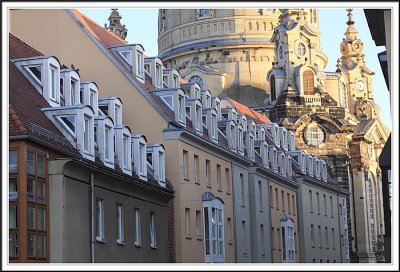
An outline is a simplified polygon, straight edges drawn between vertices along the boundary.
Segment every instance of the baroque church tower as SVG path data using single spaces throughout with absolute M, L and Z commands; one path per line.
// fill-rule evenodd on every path
M 352 16 L 352 10 L 348 10 L 347 29 L 340 47 L 341 58 L 337 61 L 337 72 L 324 72 L 328 60 L 320 47 L 320 35 L 316 10 L 304 9 L 282 9 L 279 24 L 275 29 L 271 39 L 275 46 L 275 57 L 272 68 L 267 75 L 271 93 L 267 104 L 270 120 L 295 132 L 297 147 L 311 154 L 323 157 L 327 163 L 330 174 L 339 185 L 350 192 L 347 202 L 341 204 L 348 207 L 348 237 L 341 237 L 341 243 L 347 243 L 349 249 L 348 256 L 352 262 L 371 262 L 382 261 L 383 239 L 383 205 L 381 185 L 381 175 L 378 163 L 378 157 L 390 133 L 379 119 L 380 108 L 374 103 L 372 92 L 372 77 L 374 73 L 366 67 L 363 52 L 363 43 L 358 39 Z
M 119 37 L 123 40 L 125 40 L 127 36 L 127 31 L 128 31 L 125 26 L 121 24 L 121 18 L 122 18 L 117 10 L 119 9 L 112 9 L 112 11 L 108 19 L 109 23 L 109 25 L 105 24 L 105 26 L 104 27 Z

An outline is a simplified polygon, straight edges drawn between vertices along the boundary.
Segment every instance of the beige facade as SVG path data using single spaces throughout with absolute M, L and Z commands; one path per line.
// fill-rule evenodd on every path
M 191 156 L 198 153 L 204 168 L 204 161 L 208 159 L 214 168 L 218 162 L 225 169 L 231 167 L 216 154 L 209 154 L 206 149 L 202 151 L 194 145 L 189 145 L 178 140 L 166 140 L 162 132 L 169 124 L 149 100 L 147 95 L 138 90 L 138 84 L 132 83 L 131 79 L 125 75 L 107 50 L 99 43 L 103 42 L 97 39 L 94 33 L 99 26 L 70 10 L 13 10 L 11 14 L 11 33 L 45 54 L 58 56 L 60 63 L 72 64 L 79 69 L 81 78 L 89 78 L 95 81 L 101 91 L 98 96 L 119 96 L 124 103 L 123 119 L 124 123 L 135 129 L 136 128 L 145 134 L 148 141 L 161 143 L 165 146 L 166 154 L 166 178 L 172 182 L 176 193 L 175 200 L 176 222 L 175 220 L 176 262 L 205 262 L 204 251 L 193 250 L 193 245 L 199 246 L 205 242 L 196 238 L 195 232 L 192 239 L 186 239 L 184 232 L 179 232 L 185 223 L 180 215 L 184 208 L 190 208 L 192 218 L 195 218 L 196 211 L 200 211 L 200 219 L 204 216 L 201 207 L 202 193 L 211 191 L 215 196 L 220 197 L 224 204 L 224 215 L 223 222 L 228 222 L 228 218 L 232 218 L 232 197 L 225 192 L 219 192 L 215 186 L 211 189 L 204 187 L 204 181 L 198 185 L 189 183 L 182 178 L 183 150 L 187 150 Z M 234 241 L 226 235 L 233 237 L 233 227 L 231 232 L 225 229 L 224 234 L 225 247 L 224 252 L 224 262 L 234 262 Z M 127 44 L 111 37 L 111 40 L 116 41 L 121 45 Z M 195 221 L 190 221 L 194 233 Z M 84 28 L 77 23 L 80 19 L 84 24 Z M 190 201 L 191 204 L 186 206 L 181 203 Z M 227 229 L 228 223 L 223 223 Z

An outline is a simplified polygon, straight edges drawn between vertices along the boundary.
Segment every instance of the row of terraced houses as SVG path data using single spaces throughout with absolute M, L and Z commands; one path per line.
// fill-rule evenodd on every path
M 274 123 L 264 116 L 230 98 L 220 98 L 198 84 L 185 81 L 176 69 L 166 68 L 158 57 L 147 57 L 141 44 L 129 44 L 75 9 L 43 10 L 11 10 L 11 30 L 9 40 L 9 262 L 95 263 L 134 262 L 224 263 L 247 262 L 275 263 L 290 262 L 349 262 L 349 245 L 347 229 L 347 191 L 341 189 L 328 173 L 326 161 L 296 148 L 294 133 Z

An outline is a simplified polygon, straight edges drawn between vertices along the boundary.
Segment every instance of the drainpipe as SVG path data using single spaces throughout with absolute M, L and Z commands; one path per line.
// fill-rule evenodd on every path
M 95 173 L 91 172 L 90 177 L 90 187 L 91 211 L 91 250 L 90 248 L 91 254 L 91 263 L 95 263 L 95 219 L 94 199 L 94 174 Z

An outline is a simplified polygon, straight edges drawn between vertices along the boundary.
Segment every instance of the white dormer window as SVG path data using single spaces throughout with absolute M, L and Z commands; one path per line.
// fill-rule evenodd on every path
M 211 137 L 213 140 L 217 140 L 217 114 L 215 113 L 211 113 Z
M 129 168 L 129 146 L 129 136 L 125 134 L 123 136 L 123 147 L 122 145 L 123 151 L 123 156 L 122 161 L 123 159 L 123 165 L 124 169 L 128 170 Z
M 314 167 L 315 175 L 314 173 L 315 178 L 320 179 L 320 160 L 318 158 L 314 157 Z
M 27 66 L 27 70 L 35 81 L 39 84 L 42 85 L 41 80 L 42 82 L 42 65 L 34 65 L 32 66 Z
M 71 78 L 70 85 L 70 97 L 71 105 L 73 105 L 77 104 L 77 92 L 79 92 L 78 85 L 78 80 L 73 78 Z
M 314 176 L 313 158 L 313 156 L 312 155 L 308 155 L 307 162 L 308 160 L 307 170 L 308 168 L 308 173 L 310 176 Z
M 240 123 L 237 127 L 238 133 L 238 151 L 240 155 L 243 155 L 244 153 L 243 135 L 243 128 L 241 124 Z
M 292 131 L 288 131 L 288 147 L 289 151 L 291 151 L 295 150 L 295 140 L 294 133 Z
M 158 171 L 159 177 L 158 177 L 160 182 L 165 182 L 165 178 L 164 174 L 165 170 L 164 171 L 165 166 L 165 162 L 164 153 L 163 151 L 159 151 L 158 162 L 159 160 L 158 167 Z
M 121 110 L 120 112 L 120 107 L 119 105 L 115 105 L 114 110 L 114 121 L 116 125 L 122 124 L 121 123 L 120 119 Z
M 173 84 L 173 88 L 178 88 L 180 87 L 179 84 L 180 86 L 179 81 L 179 76 L 174 74 L 173 73 L 172 80 Z
M 112 142 L 112 132 L 111 134 L 112 128 L 109 126 L 105 126 L 104 144 L 104 156 L 105 160 L 109 162 L 111 159 L 111 147 L 110 143 Z
M 274 132 L 274 137 L 275 143 L 279 148 L 280 146 L 279 132 L 279 128 L 278 126 L 274 126 L 274 130 L 273 134 Z
M 156 70 L 155 81 L 155 85 L 157 88 L 161 88 L 162 86 L 162 69 L 161 65 L 157 64 L 156 65 Z
M 57 68 L 51 65 L 50 66 L 49 84 L 50 95 L 50 99 L 51 99 L 56 102 L 57 102 L 58 99 L 57 98 L 58 93 L 57 90 Z
M 172 110 L 174 109 L 173 100 L 173 96 L 171 95 L 167 95 L 165 96 L 161 96 L 161 98 Z
M 194 97 L 192 98 L 200 99 L 200 88 L 196 86 L 194 88 Z
M 91 152 L 90 148 L 91 142 L 91 128 L 90 123 L 91 119 L 89 116 L 85 116 L 84 119 L 84 150 L 85 152 L 90 154 Z
M 119 53 L 123 58 L 129 65 L 132 65 L 131 51 L 129 50 L 125 50 L 127 51 L 119 51 Z
M 195 119 L 196 125 L 196 129 L 197 131 L 201 131 L 202 125 L 202 110 L 201 105 L 196 105 L 195 117 L 196 121 Z
M 236 151 L 236 128 L 235 124 L 231 124 L 230 127 L 230 146 L 233 151 Z M 228 138 L 229 140 L 229 137 Z
M 90 89 L 89 98 L 89 104 L 93 109 L 95 106 L 95 99 L 96 99 L 95 95 L 96 95 L 94 90 Z
M 166 187 L 165 176 L 165 150 L 162 144 L 151 144 L 150 145 L 146 145 L 147 153 L 147 164 L 149 168 L 153 170 L 153 176 L 158 182 L 160 186 L 165 187 Z
M 146 160 L 147 145 L 145 137 L 142 135 L 133 135 L 132 138 L 132 153 L 133 157 L 134 169 L 135 173 L 139 176 L 140 179 L 148 181 L 147 180 L 147 162 L 146 164 L 147 158 Z
M 286 174 L 290 179 L 292 176 L 292 160 L 290 155 L 288 155 L 286 156 L 287 160 L 287 174 Z
M 327 180 L 327 166 L 325 161 L 323 160 L 321 160 L 320 163 L 321 163 L 322 179 L 322 180 L 326 182 Z
M 211 106 L 211 97 L 210 93 L 206 92 L 205 96 L 205 100 L 206 104 L 205 102 L 207 108 L 210 108 Z
M 180 122 L 184 122 L 185 115 L 184 104 L 184 96 L 179 94 L 178 97 L 178 119 Z
M 141 79 L 144 79 L 144 55 L 142 51 L 136 50 L 136 64 L 135 68 L 136 72 L 136 76 Z
M 214 96 L 212 100 L 213 102 L 213 107 L 216 109 L 217 113 L 217 119 L 220 120 L 221 118 L 221 102 L 219 98 L 215 96 L 215 98 Z
M 68 131 L 74 136 L 76 135 L 76 116 L 74 115 L 67 115 L 63 116 L 57 116 L 67 130 Z
M 114 168 L 114 134 L 113 127 L 114 125 L 112 120 L 110 117 L 102 115 L 102 116 L 99 115 L 95 117 L 94 124 L 95 134 L 96 150 L 95 154 L 97 158 L 101 160 L 106 167 Z
M 60 78 L 60 106 L 65 106 L 65 99 L 64 84 L 64 79 L 62 78 Z
M 247 150 L 247 154 L 249 158 L 249 159 L 253 161 L 255 157 L 254 150 L 254 133 L 250 131 L 250 132 L 247 133 L 247 147 L 246 145 Z

